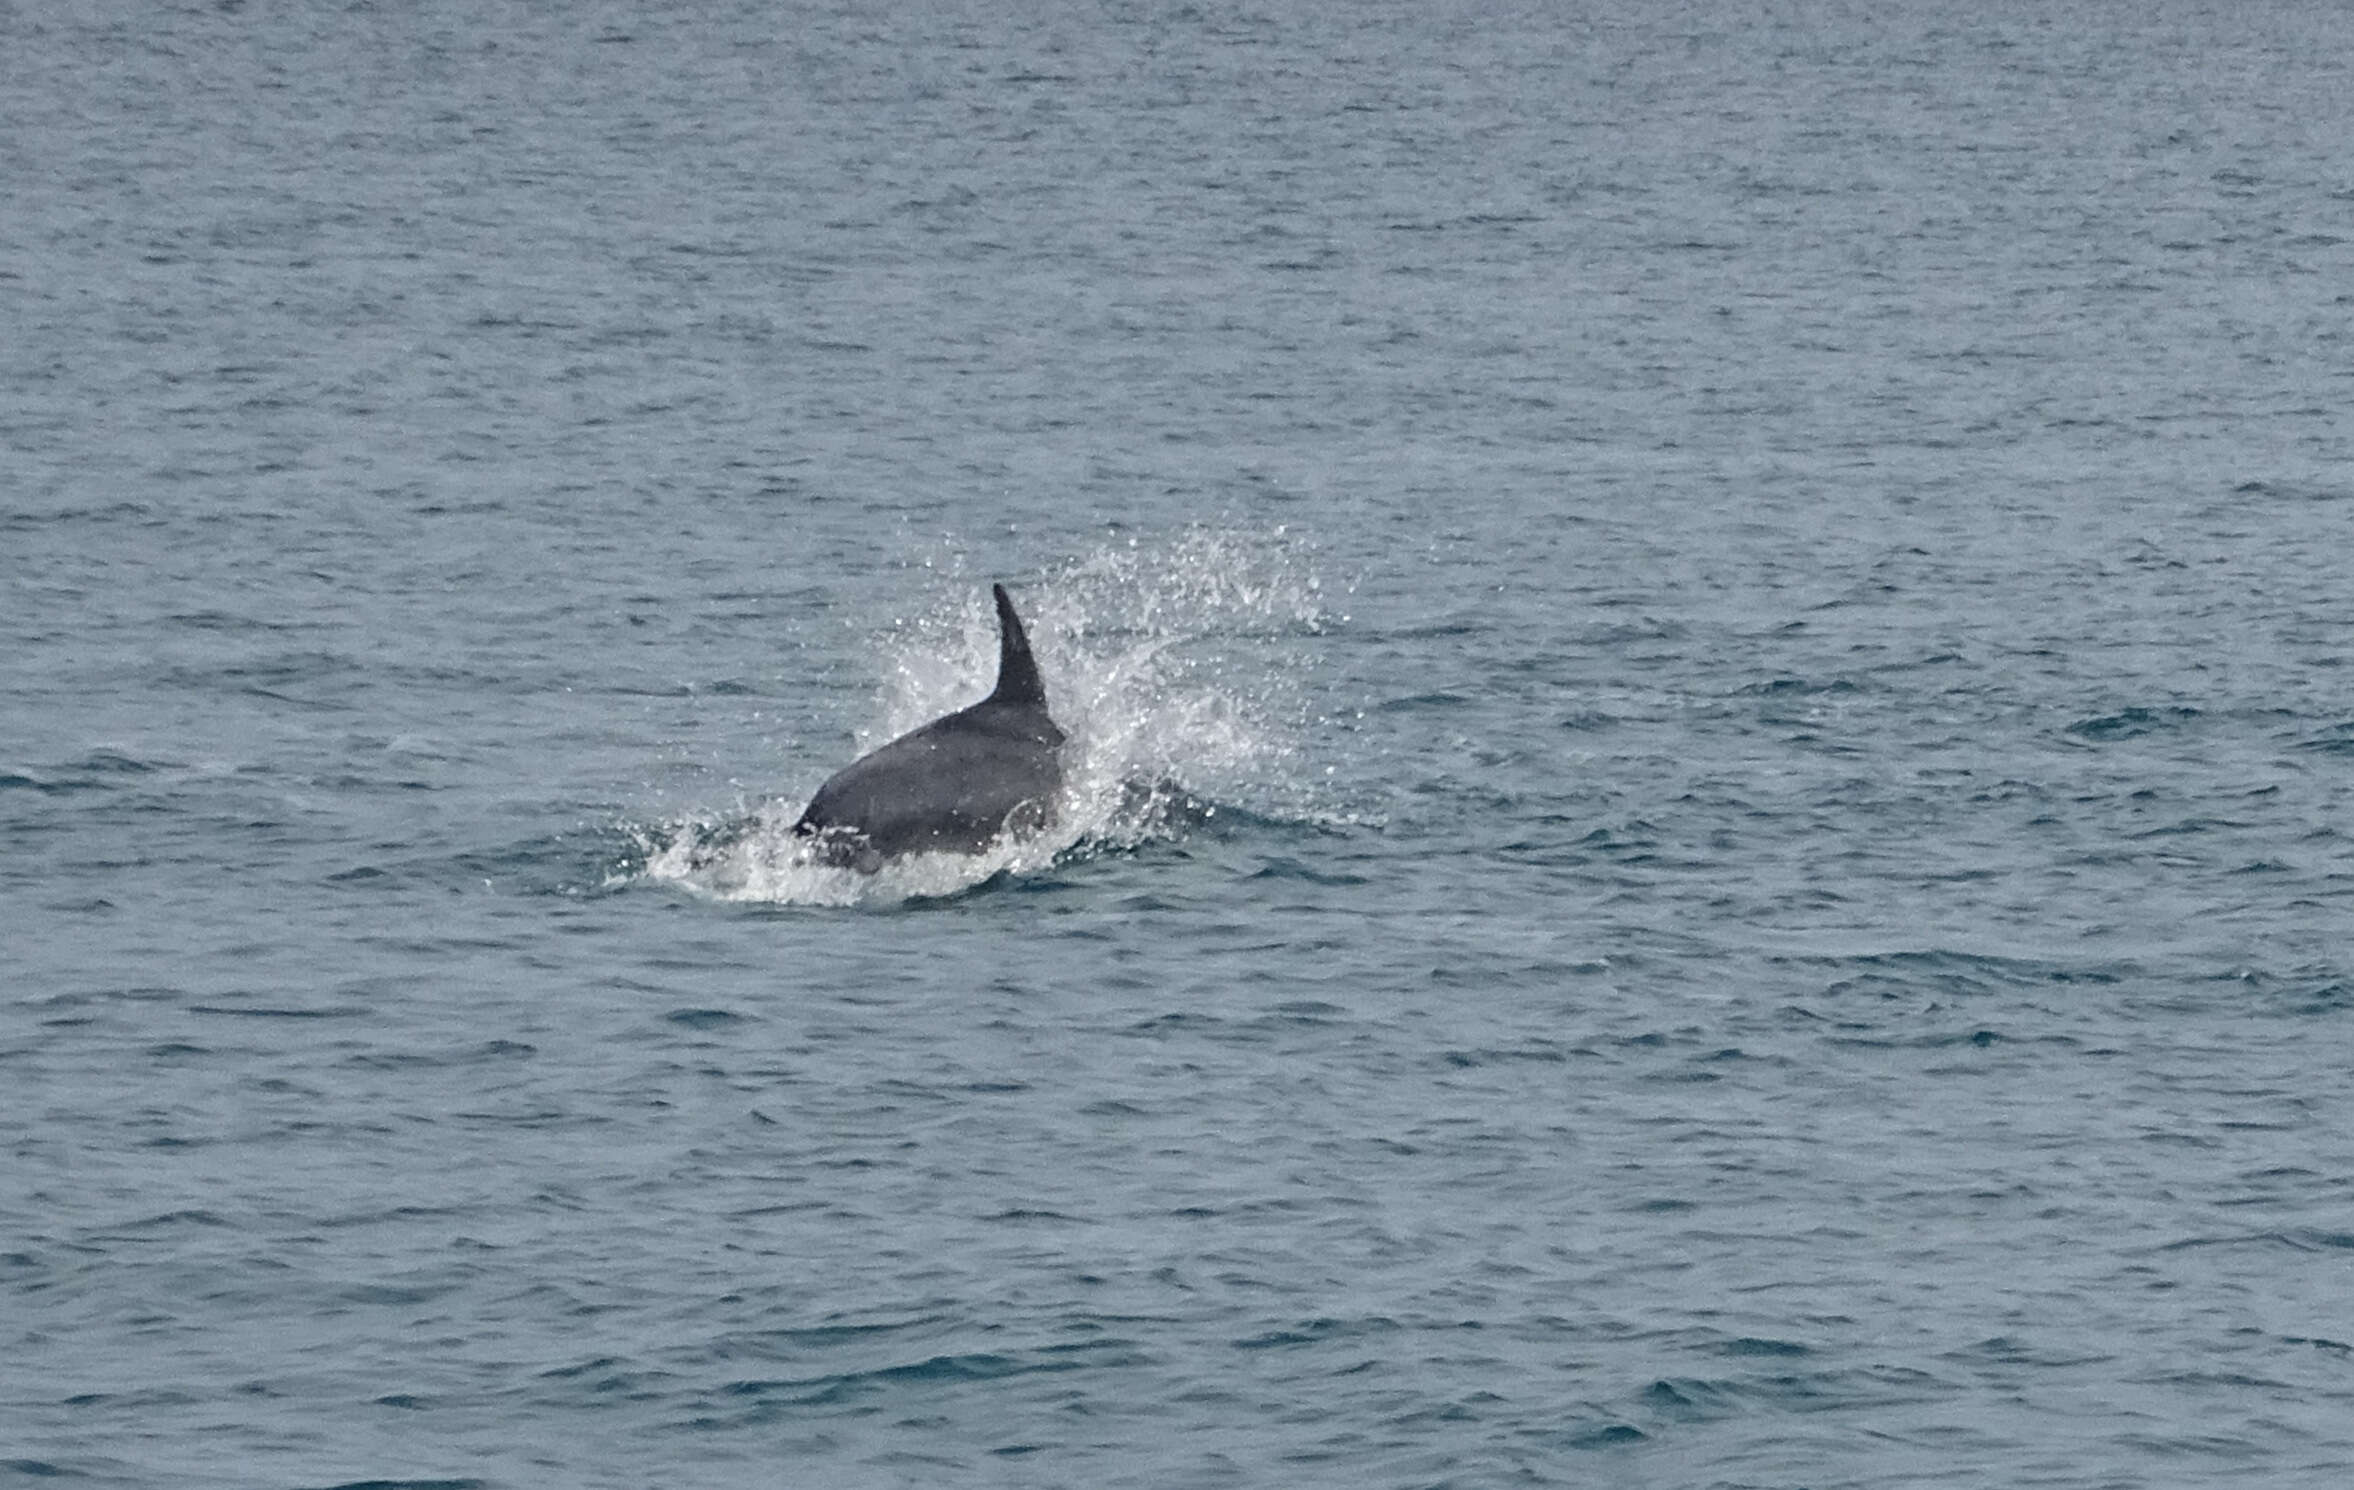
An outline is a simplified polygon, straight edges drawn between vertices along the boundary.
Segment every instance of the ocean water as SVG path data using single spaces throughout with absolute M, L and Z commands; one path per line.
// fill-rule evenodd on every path
M 2354 598 L 2354 22 L 2333 5 L 1108 5 L 6 6 L 0 41 L 0 1481 L 85 1486 L 2340 1486 L 2354 1477 Z M 1064 825 L 1050 840 L 858 878 L 796 865 L 779 829 L 855 753 L 987 689 L 991 580 L 1023 605 L 1073 751 Z

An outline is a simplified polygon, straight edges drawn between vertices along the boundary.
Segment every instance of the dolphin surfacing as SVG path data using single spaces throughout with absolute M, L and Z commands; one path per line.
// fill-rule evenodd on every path
M 816 855 L 824 863 L 872 874 L 890 859 L 917 852 L 977 853 L 1003 833 L 1033 833 L 1053 821 L 1062 784 L 1060 750 L 1066 737 L 1048 715 L 1044 687 L 1020 620 L 1003 585 L 992 585 L 1000 629 L 1000 668 L 995 690 L 985 699 L 895 739 L 843 768 L 820 787 L 791 831 L 816 841 Z

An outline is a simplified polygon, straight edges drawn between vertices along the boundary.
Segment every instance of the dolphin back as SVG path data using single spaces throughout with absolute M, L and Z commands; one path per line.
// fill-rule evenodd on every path
M 1043 684 L 1018 617 L 1002 585 L 993 588 L 1002 632 L 998 686 L 988 698 L 889 742 L 834 774 L 814 795 L 793 831 L 820 840 L 820 856 L 830 863 L 871 873 L 889 858 L 927 851 L 978 852 L 1003 833 L 1031 833 L 1053 822 L 1062 785 L 1060 748 L 1066 738 L 1047 713 Z

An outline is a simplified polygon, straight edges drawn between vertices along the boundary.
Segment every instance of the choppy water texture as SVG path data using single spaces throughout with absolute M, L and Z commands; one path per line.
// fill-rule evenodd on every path
M 0 1479 L 97 1486 L 2330 1485 L 2354 1478 L 2354 989 L 2350 921 L 2354 29 L 2335 6 L 973 7 L 14 5 L 0 25 Z M 1068 834 L 879 882 L 814 879 L 778 857 L 777 827 L 856 750 L 986 689 L 988 581 L 1019 594 L 1082 761 Z

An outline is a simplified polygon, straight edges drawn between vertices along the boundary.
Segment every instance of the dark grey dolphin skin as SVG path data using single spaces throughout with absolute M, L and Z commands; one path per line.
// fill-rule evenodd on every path
M 998 681 L 988 698 L 893 740 L 847 766 L 821 786 L 794 827 L 795 835 L 816 839 L 816 855 L 827 864 L 872 874 L 890 859 L 927 850 L 975 854 L 1004 831 L 1033 832 L 1053 821 L 1062 781 L 1060 748 L 1066 737 L 1048 715 L 1044 687 L 1020 621 L 1002 584 L 993 586 L 1001 639 Z

